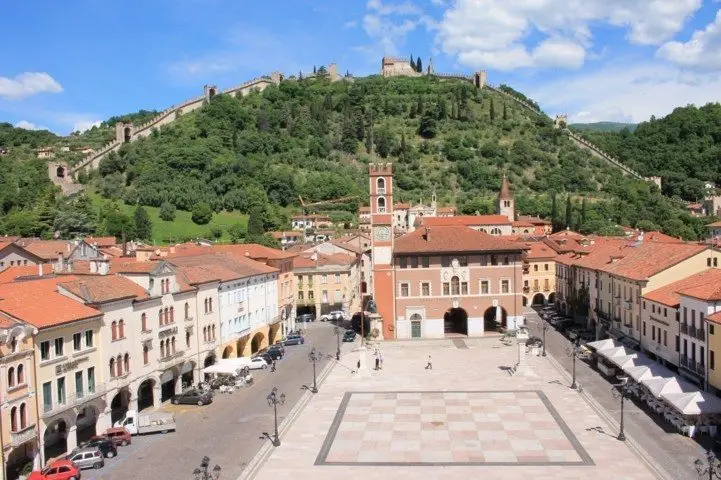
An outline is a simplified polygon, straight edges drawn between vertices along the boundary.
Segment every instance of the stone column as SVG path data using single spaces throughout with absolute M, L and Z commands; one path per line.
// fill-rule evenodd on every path
M 162 405 L 161 398 L 161 385 L 157 385 L 153 387 L 153 406 L 154 408 L 158 408 Z
M 136 411 L 137 413 L 138 409 L 138 401 L 137 392 L 134 396 L 132 392 L 131 393 L 131 398 L 129 399 L 128 410 Z
M 174 377 L 174 394 L 178 394 L 182 393 L 182 376 L 178 375 L 180 376 Z
M 96 421 L 96 434 L 100 435 L 106 430 L 112 426 L 111 421 L 112 417 L 110 407 L 107 407 L 103 412 L 99 413 L 98 417 Z
M 78 444 L 77 441 L 77 425 L 73 425 L 68 428 L 66 441 L 67 447 L 67 452 L 69 452 L 76 448 Z

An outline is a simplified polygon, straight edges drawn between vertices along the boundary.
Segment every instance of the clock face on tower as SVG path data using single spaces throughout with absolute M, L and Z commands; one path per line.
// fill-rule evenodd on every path
M 386 226 L 379 226 L 381 227 L 376 227 L 374 230 L 374 236 L 375 240 L 380 241 L 387 241 L 390 239 L 391 231 L 390 233 L 390 228 Z

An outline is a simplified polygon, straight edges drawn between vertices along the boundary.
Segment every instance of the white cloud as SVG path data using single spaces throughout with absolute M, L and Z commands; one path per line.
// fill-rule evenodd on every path
M 40 93 L 58 93 L 63 91 L 62 86 L 51 76 L 44 72 L 26 72 L 18 75 L 14 78 L 0 77 L 0 97 L 17 100 L 22 99 Z
M 706 26 L 703 30 L 698 30 L 694 32 L 691 38 L 688 42 L 670 41 L 661 46 L 657 52 L 658 57 L 667 59 L 683 67 L 690 68 L 696 68 L 702 70 L 721 70 L 721 10 L 719 10 L 714 21 Z
M 505 70 L 527 67 L 549 67 L 578 68 L 583 62 L 592 43 L 591 25 L 603 23 L 628 29 L 628 40 L 633 43 L 655 45 L 667 40 L 681 30 L 687 18 L 701 6 L 701 0 L 537 0 L 529 1 L 487 0 L 458 0 L 444 12 L 436 39 L 445 53 L 456 56 L 461 63 L 473 67 L 483 66 Z M 533 33 L 540 33 L 541 39 L 534 46 L 525 44 Z
M 100 126 L 102 120 L 79 120 L 75 122 L 74 121 L 72 129 L 73 132 L 78 131 L 82 133 L 83 132 L 90 129 L 95 126 Z
M 394 55 L 398 53 L 398 48 L 404 44 L 406 36 L 418 26 L 418 22 L 413 20 L 407 19 L 397 23 L 390 19 L 379 15 L 368 14 L 363 17 L 363 27 L 367 34 L 375 41 L 376 41 L 384 53 Z
M 344 23 L 343 28 L 349 29 L 356 28 L 358 24 L 359 23 L 355 20 L 351 20 Z
M 518 88 L 535 100 L 550 114 L 568 112 L 570 121 L 590 122 L 601 121 L 638 122 L 648 120 L 652 114 L 658 117 L 668 114 L 681 103 L 701 105 L 718 100 L 718 93 L 721 89 L 721 78 L 716 75 L 696 75 L 685 73 L 671 66 L 651 63 L 629 63 L 595 71 L 563 76 L 556 81 L 530 84 L 526 89 L 521 84 Z
M 383 16 L 394 15 L 421 15 L 422 11 L 412 3 L 408 1 L 406 1 L 399 3 L 383 3 L 382 0 L 368 0 L 367 4 L 367 8 L 374 11 Z
M 31 122 L 24 120 L 20 120 L 22 121 L 18 121 L 14 126 L 17 128 L 20 128 L 28 130 L 48 130 L 48 128 L 46 127 L 37 125 Z

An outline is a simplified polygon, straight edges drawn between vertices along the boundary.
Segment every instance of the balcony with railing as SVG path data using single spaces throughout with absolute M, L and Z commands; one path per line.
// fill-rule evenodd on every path
M 680 326 L 680 332 L 683 334 L 688 334 L 688 324 L 686 323 L 681 323 Z
M 166 368 L 175 364 L 180 363 L 184 354 L 183 349 L 174 353 L 158 359 L 158 362 L 161 368 Z
M 701 376 L 705 376 L 706 372 L 704 364 L 700 362 L 696 362 L 694 370 L 697 374 Z
M 688 328 L 688 335 L 694 337 L 696 336 L 697 329 L 695 325 L 691 324 Z
M 523 293 L 529 293 L 530 291 L 530 287 L 528 286 L 524 286 L 523 289 Z
M 679 366 L 684 368 L 688 368 L 689 363 L 689 358 L 685 355 L 681 355 L 679 359 Z
M 701 341 L 705 341 L 706 337 L 705 332 L 703 328 L 697 328 L 696 331 L 696 338 Z
M 95 387 L 86 392 L 76 392 L 75 394 L 67 395 L 65 401 L 61 403 L 51 404 L 44 404 L 42 414 L 42 418 L 48 418 L 69 409 L 82 404 L 100 396 L 106 392 L 106 384 L 99 384 L 94 386 Z
M 36 434 L 35 429 L 35 424 L 33 423 L 20 430 L 15 431 L 10 433 L 10 439 L 9 446 L 14 448 L 19 446 L 35 438 Z

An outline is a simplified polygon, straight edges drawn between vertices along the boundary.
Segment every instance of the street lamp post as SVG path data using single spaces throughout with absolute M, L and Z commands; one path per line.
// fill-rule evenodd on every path
M 709 449 L 706 454 L 706 462 L 700 459 L 694 460 L 694 465 L 699 476 L 700 479 L 708 475 L 708 480 L 713 480 L 715 477 L 721 479 L 721 463 L 714 453 Z
M 343 330 L 340 327 L 336 326 L 335 329 L 335 334 L 337 338 L 337 345 L 336 360 L 340 361 L 341 352 L 340 348 L 341 346 L 340 341 L 343 334 Z
M 201 460 L 200 467 L 196 467 L 193 472 L 194 480 L 217 480 L 219 477 L 222 470 L 220 466 L 216 464 L 209 472 L 210 459 L 208 456 L 204 456 Z
M 268 404 L 274 408 L 274 434 L 272 438 L 266 433 L 263 434 L 270 439 L 274 447 L 278 447 L 281 443 L 279 438 L 278 425 L 277 410 L 277 406 L 285 404 L 286 397 L 284 393 L 278 394 L 278 387 L 273 387 L 272 391 L 268 394 L 267 399 Z
M 313 393 L 318 393 L 316 373 L 316 362 L 323 356 L 313 348 L 308 355 L 308 359 L 313 365 L 313 387 L 309 390 Z
M 566 349 L 567 356 L 571 357 L 573 361 L 572 366 L 572 382 L 571 389 L 577 389 L 576 376 L 576 359 L 581 353 L 580 343 L 577 338 L 572 345 Z M 545 341 L 544 344 L 545 347 Z
M 617 437 L 618 441 L 625 441 L 626 439 L 624 431 L 624 399 L 628 396 L 630 387 L 628 383 L 628 377 L 618 377 L 621 383 L 613 385 L 612 389 L 612 393 L 615 398 L 620 399 L 621 404 L 619 433 Z
M 547 356 L 546 351 L 546 332 L 550 327 L 549 323 L 544 319 L 542 317 L 540 323 L 540 328 L 542 332 L 542 339 L 543 343 L 542 348 L 542 356 L 546 357 Z

